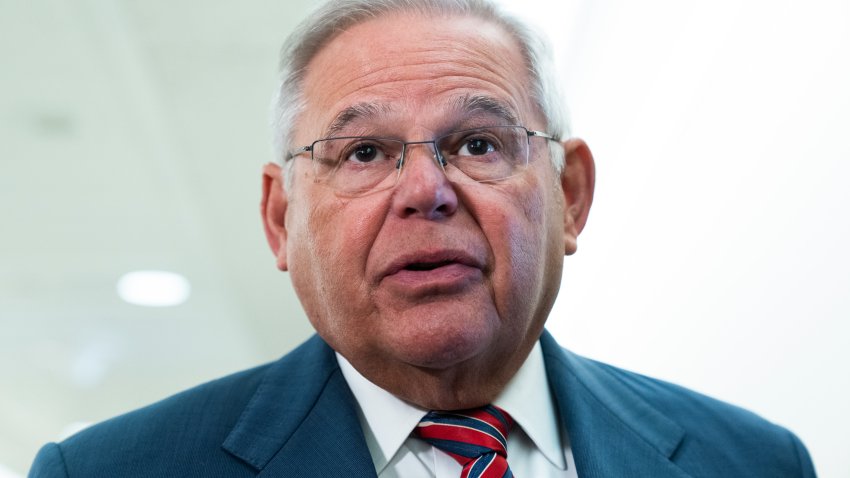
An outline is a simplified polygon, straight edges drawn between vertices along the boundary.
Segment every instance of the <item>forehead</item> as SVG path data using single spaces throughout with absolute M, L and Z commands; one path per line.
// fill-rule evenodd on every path
M 528 122 L 533 115 L 528 90 L 529 80 L 524 60 L 517 42 L 505 29 L 489 20 L 464 15 L 436 16 L 398 13 L 385 15 L 358 24 L 341 33 L 321 49 L 308 65 L 304 80 L 305 111 L 295 129 L 296 138 L 308 141 L 322 135 L 342 112 L 366 105 L 374 120 L 396 128 L 417 128 L 433 130 L 451 127 L 450 123 L 464 110 L 457 105 L 482 104 L 481 99 L 489 99 L 510 109 L 518 121 Z

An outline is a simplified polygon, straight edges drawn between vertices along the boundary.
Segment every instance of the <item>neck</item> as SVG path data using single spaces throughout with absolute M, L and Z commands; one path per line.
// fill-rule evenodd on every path
M 421 408 L 432 410 L 458 410 L 479 407 L 493 402 L 524 363 L 536 340 L 518 349 L 509 357 L 500 359 L 487 357 L 473 359 L 449 368 L 437 369 L 399 363 L 388 366 L 384 363 L 375 366 L 376 361 L 367 361 L 361 364 L 348 359 L 356 370 L 367 379 L 381 388 L 402 399 Z

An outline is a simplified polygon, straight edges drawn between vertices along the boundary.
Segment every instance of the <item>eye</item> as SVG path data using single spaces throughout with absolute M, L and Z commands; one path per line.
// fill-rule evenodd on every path
M 361 143 L 353 146 L 348 154 L 345 158 L 345 160 L 360 163 L 367 163 L 379 161 L 387 159 L 385 154 L 377 144 L 371 143 Z
M 466 138 L 457 152 L 458 156 L 478 156 L 487 154 L 496 151 L 496 147 L 494 146 L 493 142 L 485 138 L 478 137 Z

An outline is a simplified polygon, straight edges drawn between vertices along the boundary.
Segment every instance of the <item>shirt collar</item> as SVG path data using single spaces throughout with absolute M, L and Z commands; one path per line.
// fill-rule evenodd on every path
M 379 387 L 364 377 L 341 355 L 337 351 L 336 356 L 344 377 L 359 405 L 359 417 L 369 451 L 378 474 L 380 474 L 408 437 L 418 423 L 428 411 L 404 401 Z
M 557 418 L 546 375 L 542 351 L 538 341 L 521 367 L 493 403 L 507 411 L 525 432 L 544 456 L 558 468 L 564 469 L 566 465 Z M 337 353 L 337 359 L 343 374 L 359 405 L 359 416 L 369 450 L 378 473 L 382 471 L 403 444 L 420 420 L 429 411 L 404 401 L 377 386 L 361 375 L 344 357 Z
M 560 469 L 565 469 L 566 465 L 559 424 L 547 378 L 541 345 L 538 341 L 521 367 L 493 403 L 508 412 L 534 443 L 537 448 L 551 463 Z

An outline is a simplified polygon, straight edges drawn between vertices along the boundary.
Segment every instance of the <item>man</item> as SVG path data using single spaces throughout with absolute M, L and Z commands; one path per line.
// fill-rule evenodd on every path
M 543 328 L 559 288 L 564 255 L 573 253 L 591 204 L 595 171 L 590 151 L 580 139 L 560 139 L 565 129 L 544 49 L 529 30 L 483 1 L 344 0 L 329 3 L 298 28 L 284 48 L 276 124 L 281 164 L 264 167 L 262 211 L 267 238 L 281 270 L 288 270 L 299 298 L 318 335 L 277 362 L 204 385 L 87 430 L 61 443 L 42 448 L 30 476 L 461 476 L 582 477 L 815 476 L 806 450 L 793 434 L 746 412 L 674 386 L 584 359 L 559 348 Z

